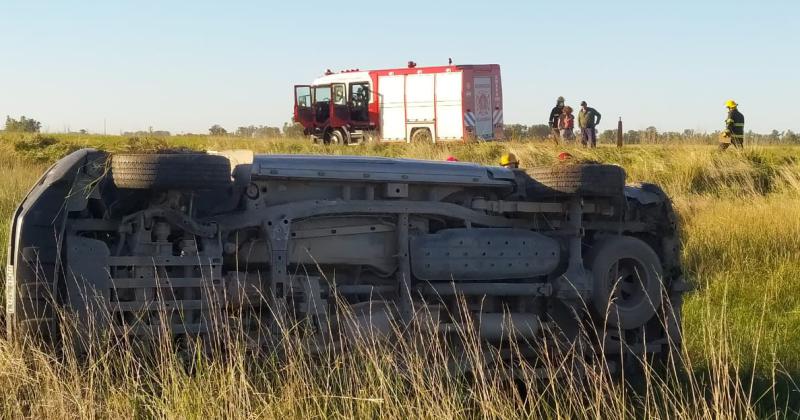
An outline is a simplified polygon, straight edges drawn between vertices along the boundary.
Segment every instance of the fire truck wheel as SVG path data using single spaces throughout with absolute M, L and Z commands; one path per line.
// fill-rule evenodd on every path
M 339 130 L 338 129 L 334 129 L 329 133 L 328 138 L 328 144 L 332 144 L 341 145 L 346 143 L 345 140 L 344 134 Z
M 430 130 L 426 128 L 420 128 L 413 131 L 411 135 L 411 142 L 416 143 L 432 143 L 432 136 Z

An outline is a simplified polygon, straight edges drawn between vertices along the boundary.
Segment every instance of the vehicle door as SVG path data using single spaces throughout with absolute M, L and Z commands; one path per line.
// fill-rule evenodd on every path
M 494 133 L 493 126 L 493 100 L 491 78 L 487 76 L 476 76 L 473 80 L 473 85 L 475 129 L 475 136 L 481 139 L 491 139 Z
M 371 95 L 368 82 L 355 82 L 350 84 L 349 106 L 350 110 L 350 118 L 353 123 L 369 123 L 369 104 Z
M 332 106 L 331 111 L 331 127 L 342 127 L 348 124 L 350 119 L 350 112 L 348 104 L 348 100 L 346 85 L 343 83 L 333 83 L 331 86 L 332 98 L 331 102 Z
M 313 127 L 313 122 L 314 120 L 312 108 L 312 93 L 311 86 L 307 85 L 295 85 L 294 88 L 295 95 L 294 102 L 294 120 L 305 128 L 309 128 Z
M 316 127 L 324 127 L 328 125 L 330 121 L 331 111 L 331 85 L 312 86 L 313 100 L 313 111 L 314 123 Z

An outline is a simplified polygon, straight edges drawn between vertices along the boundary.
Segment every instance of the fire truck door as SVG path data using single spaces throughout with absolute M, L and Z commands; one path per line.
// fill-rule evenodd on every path
M 294 112 L 295 121 L 307 128 L 313 126 L 313 117 L 312 106 L 311 87 L 308 85 L 295 85 L 294 88 L 295 93 Z
M 328 85 L 313 86 L 313 115 L 315 126 L 318 128 L 328 126 L 330 117 L 332 105 L 331 104 L 331 86 Z
M 331 85 L 332 93 L 332 102 L 331 125 L 333 127 L 341 127 L 349 123 L 350 117 L 350 111 L 348 105 L 346 85 L 341 83 L 336 83 Z
M 474 91 L 474 95 L 475 136 L 481 139 L 491 139 L 493 136 L 493 105 L 491 77 L 475 77 L 473 81 Z

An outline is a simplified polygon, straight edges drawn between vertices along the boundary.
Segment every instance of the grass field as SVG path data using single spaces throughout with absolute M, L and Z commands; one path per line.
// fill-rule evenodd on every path
M 480 371 L 474 382 L 458 377 L 419 353 L 437 354 L 436 347 L 420 349 L 411 343 L 402 357 L 383 351 L 381 344 L 369 343 L 352 353 L 315 360 L 298 348 L 290 363 L 277 363 L 274 357 L 254 360 L 241 351 L 224 360 L 199 361 L 194 372 L 188 375 L 166 350 L 155 365 L 143 365 L 126 353 L 108 351 L 84 367 L 0 340 L 0 417 L 9 418 L 163 417 L 168 418 L 306 418 L 310 417 L 359 418 L 730 418 L 800 418 L 800 147 L 762 146 L 719 154 L 712 146 L 629 146 L 622 149 L 603 147 L 590 151 L 535 142 L 435 145 L 379 145 L 340 147 L 315 146 L 302 139 L 233 140 L 228 138 L 176 137 L 165 139 L 129 139 L 113 136 L 24 136 L 0 134 L 0 220 L 0 234 L 6 239 L 11 211 L 48 164 L 69 151 L 87 146 L 120 152 L 180 147 L 210 150 L 246 148 L 265 153 L 327 153 L 409 157 L 439 160 L 452 155 L 463 161 L 493 163 L 505 151 L 515 152 L 525 167 L 554 163 L 558 152 L 566 149 L 580 159 L 620 164 L 627 170 L 629 182 L 644 181 L 661 184 L 671 196 L 682 220 L 683 260 L 693 288 L 684 304 L 685 372 L 674 372 L 665 378 L 647 375 L 643 384 L 627 387 L 598 375 L 587 380 L 534 381 L 526 398 L 500 376 Z

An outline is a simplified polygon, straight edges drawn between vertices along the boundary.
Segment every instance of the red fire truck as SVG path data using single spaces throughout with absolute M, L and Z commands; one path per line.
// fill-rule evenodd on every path
M 337 73 L 328 71 L 309 85 L 295 85 L 294 118 L 316 142 L 346 144 L 367 141 L 396 142 L 428 141 L 433 142 L 502 139 L 503 115 L 500 65 L 452 65 L 433 67 L 417 67 L 412 61 L 406 68 L 364 71 L 348 70 Z

